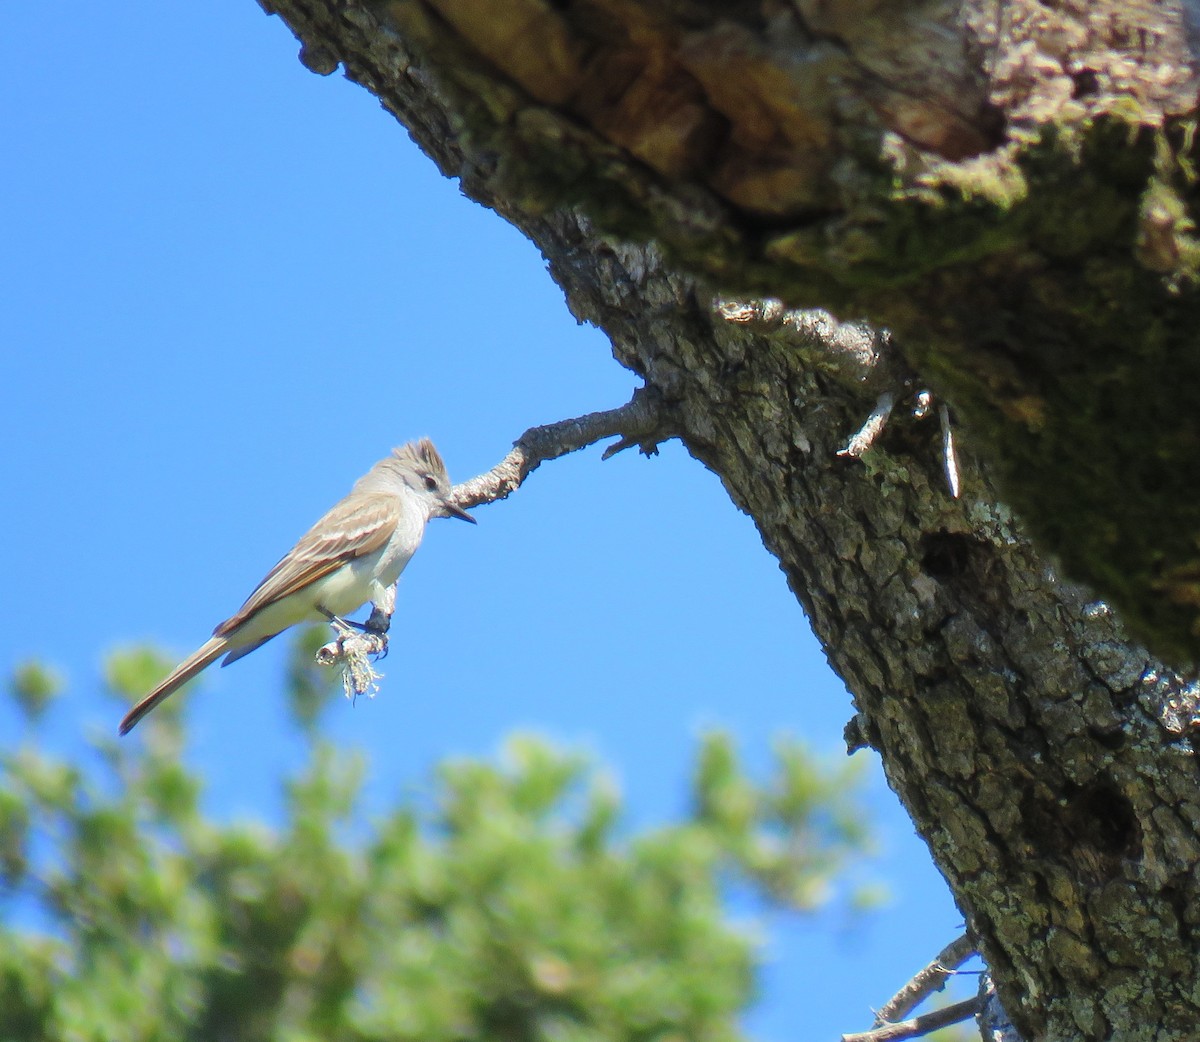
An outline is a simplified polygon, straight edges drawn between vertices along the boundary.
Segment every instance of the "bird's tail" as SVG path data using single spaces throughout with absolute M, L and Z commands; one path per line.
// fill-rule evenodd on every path
M 160 703 L 204 669 L 228 649 L 227 638 L 214 636 L 195 652 L 181 663 L 160 683 L 128 712 L 119 725 L 119 735 L 125 735 L 148 713 Z

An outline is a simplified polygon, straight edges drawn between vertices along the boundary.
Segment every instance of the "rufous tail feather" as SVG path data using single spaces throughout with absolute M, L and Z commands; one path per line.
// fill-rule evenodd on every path
M 181 663 L 160 683 L 128 712 L 119 725 L 119 735 L 125 735 L 148 713 L 164 700 L 222 655 L 228 648 L 228 641 L 223 637 L 213 637 L 195 652 Z

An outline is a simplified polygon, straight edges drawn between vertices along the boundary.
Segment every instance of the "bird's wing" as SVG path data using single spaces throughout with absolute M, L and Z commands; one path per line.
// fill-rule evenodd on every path
M 396 496 L 359 494 L 347 497 L 325 514 L 268 573 L 237 612 L 214 629 L 215 636 L 227 636 L 262 609 L 298 591 L 329 574 L 348 560 L 371 553 L 385 545 L 395 530 L 398 520 L 400 503 Z

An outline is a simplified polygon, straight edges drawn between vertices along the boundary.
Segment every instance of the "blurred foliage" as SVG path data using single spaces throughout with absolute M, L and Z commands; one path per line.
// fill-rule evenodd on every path
M 863 855 L 868 841 L 852 764 L 823 765 L 796 743 L 779 742 L 772 776 L 763 784 L 748 776 L 727 736 L 710 734 L 699 748 L 689 819 L 635 833 L 622 826 L 622 802 L 613 780 L 586 759 L 527 736 L 510 740 L 498 763 L 451 759 L 438 770 L 432 800 L 402 802 L 368 825 L 358 796 L 365 760 L 323 740 L 316 725 L 329 688 L 304 665 L 313 637 L 303 636 L 289 674 L 292 713 L 311 750 L 305 766 L 287 781 L 284 820 L 271 827 L 210 821 L 200 810 L 201 781 L 184 764 L 183 699 L 174 699 L 140 725 L 137 739 L 96 738 L 89 768 L 39 750 L 37 720 L 58 684 L 42 666 L 23 665 L 8 687 L 27 722 L 20 744 L 0 747 L 0 1042 L 145 1042 L 165 1040 L 317 1042 L 485 1040 L 716 1042 L 739 1039 L 738 1015 L 754 997 L 758 944 L 750 929 L 732 922 L 723 902 L 731 887 L 747 889 L 773 903 L 811 911 L 829 898 L 832 880 Z M 165 670 L 160 656 L 139 648 L 114 655 L 105 672 L 110 689 L 129 701 Z
M 10 694 L 27 717 L 36 720 L 40 718 L 51 701 L 61 692 L 63 685 L 62 678 L 54 671 L 37 662 L 25 662 L 16 667 L 8 685 Z

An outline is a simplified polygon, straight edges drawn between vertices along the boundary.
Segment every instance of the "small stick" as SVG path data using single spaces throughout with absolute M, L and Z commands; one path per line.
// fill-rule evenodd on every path
M 905 1021 L 887 1024 L 862 1033 L 843 1034 L 840 1042 L 892 1042 L 921 1036 L 976 1015 L 979 1011 L 980 1001 L 977 996 Z
M 879 397 L 875 406 L 858 432 L 851 438 L 846 447 L 836 452 L 839 457 L 859 458 L 870 449 L 875 441 L 882 432 L 895 405 L 895 395 L 890 391 L 884 391 Z

